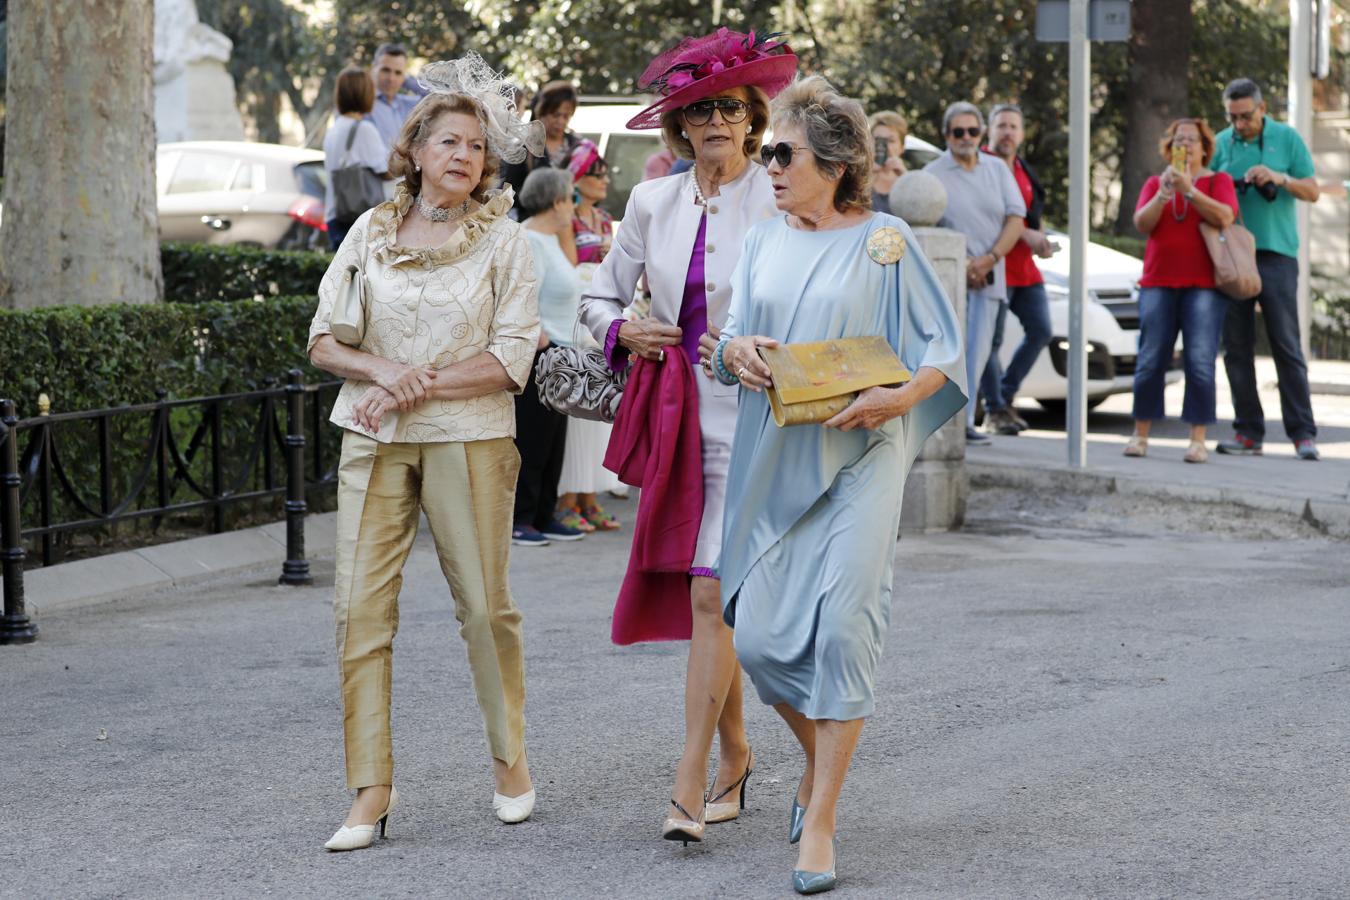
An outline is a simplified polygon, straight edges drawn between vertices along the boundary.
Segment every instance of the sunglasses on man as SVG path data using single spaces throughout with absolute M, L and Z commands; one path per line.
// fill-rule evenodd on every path
M 977 139 L 982 133 L 983 128 L 977 127 L 968 128 L 956 127 L 949 130 L 950 135 L 957 139 L 963 139 L 968 136 L 973 139 Z
M 750 110 L 749 104 L 733 98 L 719 98 L 708 100 L 701 100 L 684 107 L 683 115 L 687 125 L 702 126 L 709 122 L 714 110 L 720 112 L 724 122 L 731 124 L 738 124 L 746 120 Z
M 800 147 L 793 147 L 790 143 L 780 142 L 772 146 L 761 146 L 760 154 L 763 165 L 767 168 L 771 162 L 776 161 L 781 170 L 791 166 L 795 153 L 810 148 Z

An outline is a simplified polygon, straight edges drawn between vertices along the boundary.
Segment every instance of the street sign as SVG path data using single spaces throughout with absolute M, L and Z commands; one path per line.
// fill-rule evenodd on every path
M 1089 8 L 1088 39 L 1095 42 L 1125 42 L 1129 40 L 1131 31 L 1131 19 L 1130 0 L 1091 0 Z M 1070 0 L 1038 0 L 1036 12 L 1035 36 L 1038 41 L 1066 43 L 1070 41 Z

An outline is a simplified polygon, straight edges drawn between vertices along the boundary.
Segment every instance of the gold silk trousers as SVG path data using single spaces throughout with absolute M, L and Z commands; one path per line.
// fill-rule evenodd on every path
M 426 513 L 443 572 L 452 594 L 491 753 L 509 766 L 515 763 L 524 745 L 524 677 L 521 615 L 510 594 L 507 575 L 515 484 L 520 461 L 511 437 L 465 442 L 383 443 L 346 430 L 339 464 L 335 603 L 336 637 L 343 700 L 347 787 L 392 784 L 393 762 L 390 717 L 393 643 L 398 624 L 398 600 L 404 567 L 418 528 L 419 511 Z

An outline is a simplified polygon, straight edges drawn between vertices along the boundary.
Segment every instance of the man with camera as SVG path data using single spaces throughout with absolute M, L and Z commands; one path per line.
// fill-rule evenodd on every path
M 990 355 L 994 331 L 1001 305 L 1007 300 L 1004 259 L 1022 237 L 1027 209 L 1012 171 L 1000 158 L 979 152 L 984 123 L 980 109 L 969 102 L 955 102 L 944 112 L 943 131 L 948 151 L 927 165 L 925 171 L 937 177 L 946 189 L 948 204 L 939 225 L 965 234 L 967 251 L 966 358 L 967 383 L 972 387 L 967 408 L 967 444 L 987 444 L 990 439 L 975 429 L 974 414 L 979 382 Z
M 1265 431 L 1264 413 L 1258 393 L 1254 362 L 1255 306 L 1260 305 L 1277 373 L 1284 427 L 1300 459 L 1314 461 L 1319 459 L 1306 363 L 1301 346 L 1297 306 L 1298 246 L 1295 200 L 1314 202 L 1320 196 L 1311 155 L 1296 129 L 1267 117 L 1260 89 L 1251 79 L 1241 78 L 1229 83 L 1222 94 L 1231 126 L 1218 134 L 1210 169 L 1230 174 L 1237 190 L 1243 225 L 1254 234 L 1262 291 L 1253 301 L 1230 300 L 1223 328 L 1224 360 L 1235 412 L 1233 439 L 1219 442 L 1216 449 L 1220 454 L 1261 455 Z

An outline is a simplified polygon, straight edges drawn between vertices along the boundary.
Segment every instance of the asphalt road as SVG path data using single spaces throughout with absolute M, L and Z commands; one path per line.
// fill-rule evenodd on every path
M 38 644 L 0 648 L 0 810 L 0 895 L 18 897 L 790 897 L 787 810 L 801 765 L 785 728 L 750 695 L 748 724 L 759 762 L 741 821 L 711 827 L 708 842 L 686 849 L 657 839 L 680 739 L 684 644 L 616 648 L 608 642 L 609 611 L 627 551 L 627 533 L 515 554 L 512 583 L 526 615 L 530 754 L 540 798 L 535 818 L 519 827 L 496 823 L 486 748 L 448 598 L 426 536 L 419 539 L 405 585 L 395 671 L 396 780 L 404 799 L 382 844 L 354 854 L 326 854 L 320 847 L 346 812 L 331 615 L 331 564 L 320 564 L 313 589 L 278 588 L 267 573 L 178 594 L 44 616 Z M 880 676 L 878 713 L 867 725 L 843 796 L 838 897 L 1343 897 L 1350 893 L 1350 711 L 1350 552 L 1288 523 L 1267 530 L 1207 533 L 1177 514 L 1065 497 L 1042 503 L 998 492 L 977 495 L 965 533 L 905 539 L 898 544 L 896 603 Z

